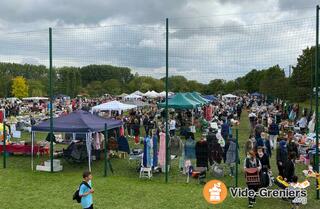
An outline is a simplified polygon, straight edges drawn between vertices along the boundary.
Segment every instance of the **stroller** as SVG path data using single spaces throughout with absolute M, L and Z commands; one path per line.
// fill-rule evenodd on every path
M 269 170 L 263 168 L 261 172 L 261 186 L 264 187 L 272 187 L 272 186 L 274 182 L 274 178 L 271 171 L 267 171 Z
M 223 166 L 222 166 L 219 164 L 215 162 L 214 162 L 212 166 L 212 173 L 214 177 L 221 178 L 224 176 L 224 171 Z

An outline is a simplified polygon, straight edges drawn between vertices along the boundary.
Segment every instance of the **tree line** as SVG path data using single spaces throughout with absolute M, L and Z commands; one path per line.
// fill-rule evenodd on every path
M 266 69 L 253 69 L 245 75 L 232 80 L 215 79 L 206 84 L 201 83 L 195 80 L 189 80 L 182 76 L 169 76 L 169 91 L 178 92 L 197 91 L 203 94 L 218 94 L 248 92 L 248 93 L 259 92 L 269 96 L 275 97 L 297 102 L 304 101 L 309 98 L 312 93 L 312 88 L 314 81 L 313 77 L 315 49 L 314 47 L 304 49 L 297 59 L 297 64 L 292 67 L 292 74 L 290 77 L 286 76 L 284 70 L 277 65 L 272 66 Z M 126 67 L 119 67 L 108 65 L 89 65 L 82 67 L 68 67 L 54 68 L 52 76 L 54 85 L 53 90 L 54 94 L 63 94 L 74 97 L 80 94 L 95 97 L 100 96 L 106 93 L 114 95 L 120 94 L 124 92 L 129 93 L 138 90 L 145 92 L 149 90 L 154 90 L 159 92 L 164 90 L 165 78 L 158 79 L 148 76 L 141 76 L 137 74 L 133 74 L 131 69 Z M 39 65 L 8 63 L 0 63 L 0 97 L 6 97 L 26 95 L 29 96 L 48 96 L 49 88 L 48 70 L 44 65 Z M 18 88 L 28 92 L 22 92 L 16 93 Z M 28 88 L 21 88 L 23 82 Z M 21 81 L 22 77 L 26 81 Z

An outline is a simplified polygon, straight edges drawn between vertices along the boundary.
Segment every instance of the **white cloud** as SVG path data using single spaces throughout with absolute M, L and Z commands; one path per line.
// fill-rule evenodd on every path
M 7 62 L 20 62 L 38 63 L 48 65 L 48 27 L 53 26 L 53 57 L 55 66 L 81 66 L 91 64 L 110 64 L 129 67 L 140 74 L 153 76 L 159 78 L 165 76 L 165 17 L 169 17 L 170 32 L 169 47 L 169 57 L 170 75 L 183 75 L 189 79 L 197 80 L 206 83 L 215 78 L 233 79 L 244 74 L 254 68 L 260 69 L 277 64 L 284 68 L 295 63 L 298 56 L 302 49 L 314 43 L 314 18 L 305 19 L 301 18 L 314 16 L 314 10 L 300 8 L 312 6 L 316 2 L 312 0 L 303 1 L 279 0 L 215 0 L 181 0 L 177 1 L 165 0 L 160 1 L 152 0 L 120 0 L 116 1 L 106 0 L 79 1 L 73 0 L 58 0 L 54 1 L 44 0 L 1 0 L 0 5 L 0 61 Z M 36 32 L 20 33 L 15 32 L 32 30 Z M 61 29 L 61 27 L 74 28 L 78 29 Z M 296 21 L 286 21 L 291 19 L 302 19 Z M 261 24 L 269 22 L 279 22 L 270 24 Z M 299 10 L 287 10 L 293 8 Z

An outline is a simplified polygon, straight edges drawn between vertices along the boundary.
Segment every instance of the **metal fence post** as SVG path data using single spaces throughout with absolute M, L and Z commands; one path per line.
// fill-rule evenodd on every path
M 165 84 L 166 96 L 165 113 L 165 120 L 166 128 L 165 126 L 166 132 L 166 152 L 165 169 L 165 181 L 167 184 L 168 180 L 168 166 L 169 154 L 168 150 L 169 138 L 168 121 L 168 39 L 169 25 L 168 27 L 169 21 L 167 17 L 166 19 L 166 75 Z
M 51 166 L 50 170 L 51 172 L 55 171 L 53 169 L 53 100 L 52 81 L 52 28 L 49 28 L 49 83 L 50 107 L 50 162 Z
M 235 187 L 238 187 L 238 169 L 239 155 L 239 151 L 238 136 L 238 127 L 236 130 L 236 166 L 235 181 Z
M 319 146 L 318 148 L 319 142 L 319 114 L 318 109 L 319 101 L 319 96 L 318 77 L 318 72 L 319 64 L 318 60 L 319 56 L 319 15 L 319 5 L 317 5 L 316 10 L 316 42 L 315 61 L 315 85 L 316 89 L 315 94 L 315 100 L 316 104 L 315 108 L 316 114 L 316 121 L 315 125 L 316 135 L 316 148 L 315 165 L 315 169 L 318 173 L 319 171 Z M 319 199 L 319 190 L 317 190 L 317 199 Z

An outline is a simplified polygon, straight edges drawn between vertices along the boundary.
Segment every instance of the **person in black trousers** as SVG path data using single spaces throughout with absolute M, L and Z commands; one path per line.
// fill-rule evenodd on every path
M 286 141 L 282 138 L 280 142 L 279 141 L 279 146 L 277 148 L 277 153 L 276 157 L 277 163 L 279 174 L 280 176 L 284 177 L 284 167 L 288 159 L 288 155 Z
M 290 152 L 292 153 L 289 153 L 288 159 L 285 165 L 284 170 L 284 177 L 285 181 L 289 182 L 290 183 L 294 182 L 293 181 L 293 177 L 295 176 L 295 162 L 294 164 L 296 156 L 295 152 Z
M 264 147 L 258 147 L 257 152 L 257 158 L 261 163 L 261 168 L 262 166 L 260 177 L 261 175 L 261 186 L 264 187 L 268 187 L 269 185 L 269 177 L 268 173 L 271 168 L 269 158 L 267 154 L 265 152 L 263 148 Z

